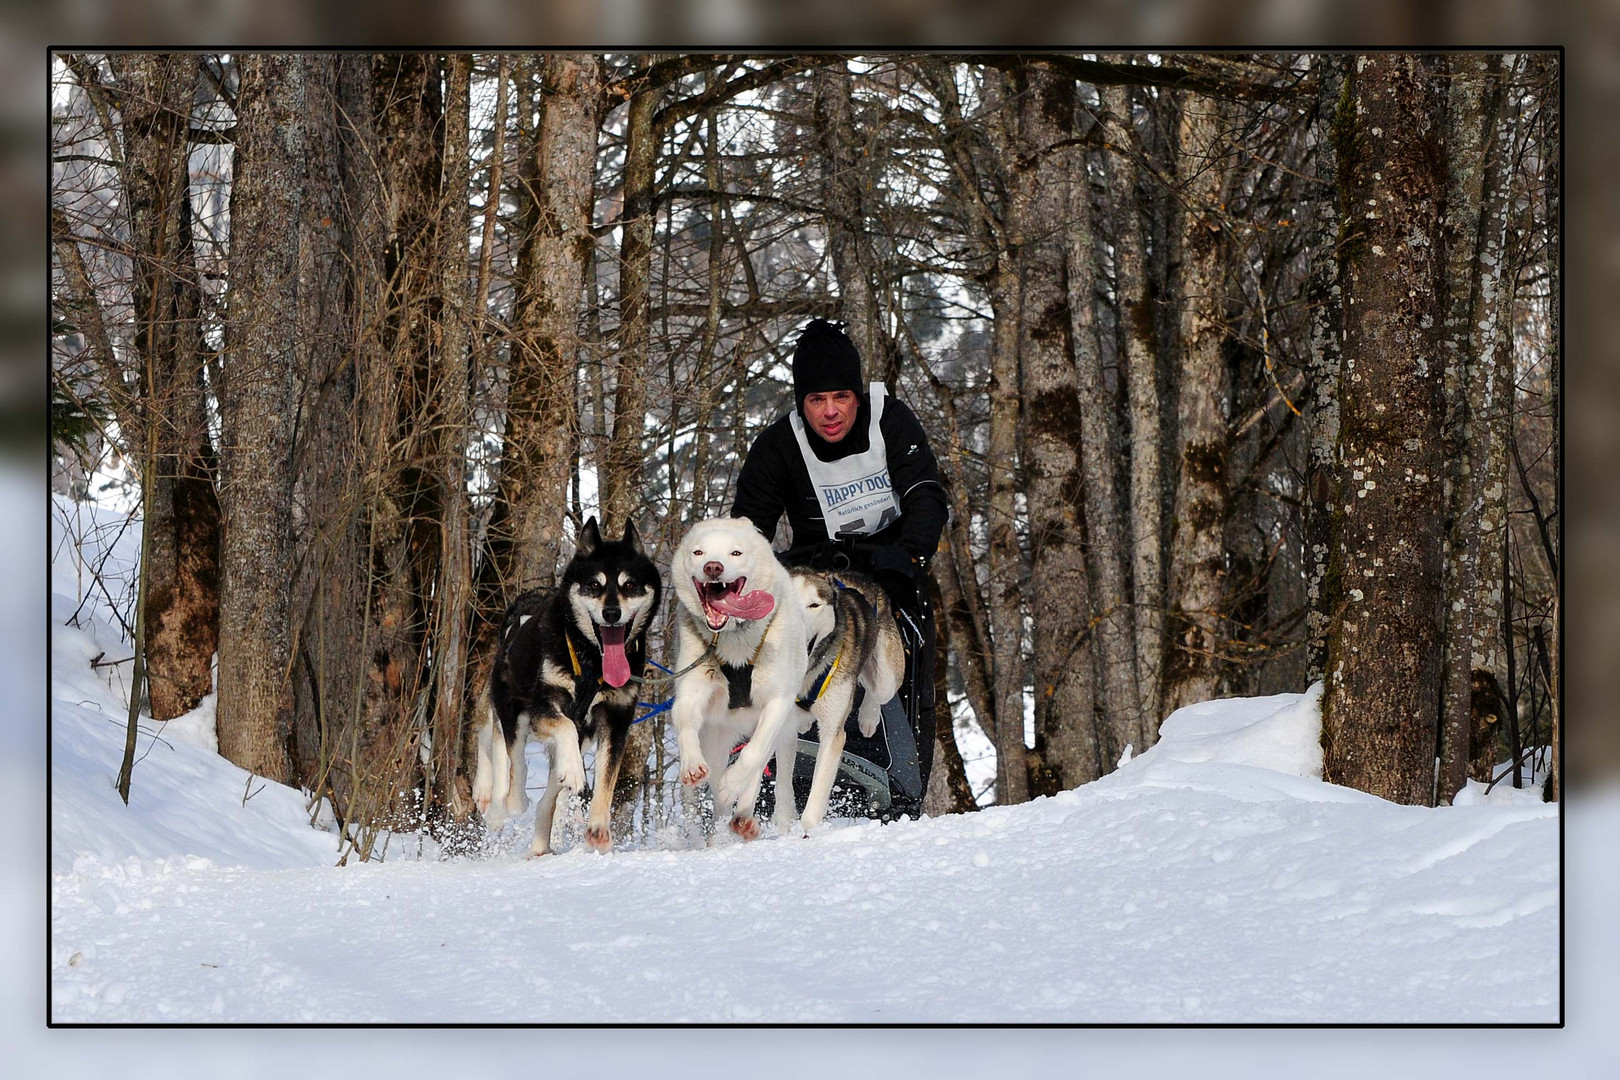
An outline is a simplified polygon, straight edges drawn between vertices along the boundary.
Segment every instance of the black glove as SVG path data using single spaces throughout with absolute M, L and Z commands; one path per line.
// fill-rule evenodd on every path
M 919 568 L 917 562 L 904 548 L 897 545 L 884 545 L 872 549 L 871 564 L 875 576 L 890 573 L 902 575 L 910 582 L 914 589 Z
M 905 549 L 896 545 L 885 545 L 873 549 L 871 559 L 872 577 L 897 606 L 914 610 L 917 605 L 919 565 Z

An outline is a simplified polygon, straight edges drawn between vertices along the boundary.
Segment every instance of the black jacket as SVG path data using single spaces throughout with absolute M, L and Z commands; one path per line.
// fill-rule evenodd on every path
M 787 415 L 770 425 L 757 437 L 741 468 L 731 515 L 750 519 L 768 538 L 774 539 L 780 517 L 785 513 L 792 528 L 792 546 L 782 557 L 790 565 L 821 564 L 821 559 L 842 548 L 859 569 L 902 572 L 918 581 L 935 552 L 949 514 L 937 464 L 924 431 L 911 409 L 891 395 L 886 395 L 879 425 L 885 445 L 891 481 L 902 515 L 880 532 L 858 539 L 862 549 L 828 538 L 822 511 Z M 837 443 L 827 443 L 806 426 L 806 441 L 820 460 L 834 461 L 869 449 L 870 395 L 863 392 L 860 408 L 847 436 Z

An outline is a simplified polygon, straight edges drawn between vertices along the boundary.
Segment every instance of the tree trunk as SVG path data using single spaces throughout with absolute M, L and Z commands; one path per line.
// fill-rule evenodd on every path
M 627 109 L 622 229 L 619 265 L 619 324 L 617 333 L 613 425 L 599 474 L 604 526 L 616 532 L 648 502 L 644 472 L 644 432 L 650 362 L 650 296 L 656 207 L 655 194 L 657 155 L 661 136 L 652 121 L 663 96 L 663 86 L 643 86 L 632 95 Z M 653 726 L 644 724 L 631 728 L 614 797 L 617 822 L 628 824 L 634 811 L 633 803 L 643 785 L 646 762 L 652 747 Z
M 301 404 L 294 512 L 299 575 L 294 584 L 293 619 L 296 627 L 294 753 L 298 776 L 318 795 L 328 796 L 339 821 L 350 822 L 365 767 L 357 763 L 379 677 L 374 629 L 370 619 L 375 510 L 390 456 L 397 381 L 385 351 L 388 234 L 374 91 L 373 56 L 323 53 L 305 58 L 310 128 L 307 196 L 304 207 L 300 273 Z
M 1227 319 L 1226 277 L 1227 227 L 1225 216 L 1224 111 L 1214 99 L 1188 98 L 1182 111 L 1181 158 L 1186 204 L 1182 232 L 1184 303 L 1182 314 L 1178 409 L 1179 475 L 1174 503 L 1167 625 L 1171 648 L 1165 664 L 1162 707 L 1167 714 L 1186 705 L 1215 697 L 1221 675 L 1219 658 L 1227 634 L 1223 612 L 1227 567 L 1224 531 L 1227 513 L 1230 439 L 1228 431 L 1230 384 L 1226 361 Z
M 659 138 L 652 121 L 663 94 L 662 86 L 648 86 L 635 91 L 628 105 L 623 193 L 622 239 L 619 261 L 619 324 L 616 342 L 616 373 L 613 426 L 601 467 L 601 503 L 605 527 L 615 530 L 645 503 L 643 464 L 645 460 L 643 441 L 649 370 L 649 302 L 655 210 L 654 191 Z
M 1311 309 L 1309 376 L 1311 390 L 1306 418 L 1309 430 L 1309 453 L 1306 471 L 1302 538 L 1306 569 L 1306 680 L 1324 678 L 1328 628 L 1338 600 L 1327 593 L 1332 507 L 1337 502 L 1332 485 L 1336 474 L 1335 453 L 1339 422 L 1339 387 L 1342 365 L 1343 304 L 1339 292 L 1337 248 L 1340 212 L 1337 205 L 1337 153 L 1331 129 L 1338 108 L 1346 73 L 1344 58 L 1321 57 L 1321 80 L 1311 134 L 1315 175 L 1321 186 L 1319 196 L 1311 202 L 1309 215 L 1311 266 L 1308 296 Z
M 951 651 L 953 629 L 949 618 L 937 620 L 937 660 L 934 666 L 935 698 L 943 715 L 936 729 L 935 762 L 923 800 L 922 811 L 929 816 L 967 812 L 977 808 L 955 733 L 954 715 L 949 703 L 948 657 Z M 936 612 L 947 611 L 943 591 L 936 582 L 930 602 Z
M 366 598 L 361 432 L 368 410 L 362 402 L 356 352 L 364 346 L 357 328 L 365 322 L 357 299 L 381 283 L 380 238 L 366 238 L 365 221 L 378 215 L 371 123 L 371 58 L 319 53 L 305 58 L 309 126 L 306 194 L 301 221 L 299 323 L 299 411 L 293 513 L 297 576 L 292 585 L 291 615 L 294 632 L 294 707 L 292 749 L 294 773 L 303 784 L 324 792 L 337 733 L 358 709 L 357 688 L 363 686 L 361 644 Z
M 1154 307 L 1149 298 L 1136 161 L 1139 145 L 1134 133 L 1129 92 L 1121 86 L 1101 89 L 1105 112 L 1103 122 L 1110 178 L 1118 204 L 1114 242 L 1114 261 L 1124 369 L 1129 404 L 1130 546 L 1135 664 L 1140 708 L 1133 722 L 1121 717 L 1111 717 L 1112 764 L 1127 741 L 1140 752 L 1155 738 L 1161 711 L 1165 600 L 1163 536 L 1162 406 L 1157 372 L 1159 349 Z
M 1064 261 L 1069 236 L 1065 228 L 1067 179 L 1075 170 L 1077 154 L 1072 148 L 1053 149 L 1075 131 L 1074 83 L 1033 62 L 1018 73 L 1016 144 L 1007 159 L 1007 241 L 1014 251 L 1021 290 L 1018 343 L 1026 416 L 1020 457 L 1025 463 L 1030 534 L 1030 577 L 1062 602 L 1031 605 L 1039 793 L 1050 795 L 1096 778 L 1100 773 L 1095 705 L 1096 654 L 1089 630 L 1092 608 L 1080 514 L 1081 492 L 1090 478 L 1081 471 L 1082 432 Z
M 1145 706 L 1138 655 L 1137 621 L 1148 609 L 1137 606 L 1127 571 L 1139 553 L 1148 563 L 1143 573 L 1157 578 L 1157 500 L 1153 501 L 1151 531 L 1134 537 L 1127 534 L 1115 468 L 1123 442 L 1112 395 L 1107 390 L 1097 326 L 1097 253 L 1090 184 L 1084 159 L 1077 160 L 1069 175 L 1066 220 L 1068 224 L 1067 279 L 1082 436 L 1080 444 L 1086 532 L 1095 612 L 1094 634 L 1102 694 L 1097 769 L 1110 772 L 1128 745 L 1142 750 L 1151 739 L 1156 721 Z M 1126 326 L 1128 363 L 1151 376 L 1154 362 L 1140 331 L 1151 337 L 1152 327 L 1144 307 L 1139 209 L 1136 205 L 1135 165 L 1117 165 L 1129 172 L 1129 186 L 1115 189 L 1121 204 L 1121 230 L 1115 246 L 1116 265 L 1131 261 L 1130 274 L 1121 269 L 1120 310 Z M 1122 144 L 1124 119 L 1110 115 L 1104 138 L 1121 150 L 1119 162 L 1125 162 L 1135 143 Z M 1148 406 L 1153 439 L 1151 449 L 1147 481 L 1157 488 L 1157 394 Z M 1107 108 L 1129 110 L 1129 100 L 1122 94 L 1105 97 Z M 1132 291 L 1128 298 L 1123 285 L 1128 277 Z
M 213 687 L 212 662 L 218 641 L 220 511 L 214 485 L 216 463 L 207 425 L 203 372 L 208 351 L 202 337 L 200 285 L 192 235 L 188 127 L 198 76 L 197 57 L 187 54 L 142 54 L 111 57 L 119 88 L 124 149 L 123 173 L 129 221 L 136 351 L 141 368 L 140 418 L 152 428 L 154 458 L 142 485 L 149 487 L 143 628 L 146 678 L 152 718 L 164 721 L 192 710 Z M 144 445 L 141 431 L 127 433 Z
M 1508 155 L 1512 135 L 1501 128 L 1504 93 L 1498 58 L 1479 53 L 1451 56 L 1446 160 L 1449 168 L 1445 223 L 1448 286 L 1444 339 L 1446 407 L 1445 460 L 1450 471 L 1447 516 L 1450 522 L 1446 568 L 1446 643 L 1438 800 L 1448 804 L 1467 779 L 1471 754 L 1473 670 L 1484 665 L 1474 650 L 1480 577 L 1481 535 L 1501 519 L 1505 498 L 1492 499 L 1494 515 L 1487 510 L 1486 483 L 1497 414 L 1504 409 L 1503 398 L 1511 393 L 1511 365 L 1498 366 L 1498 356 L 1512 351 L 1499 293 L 1505 289 Z
M 543 57 L 541 115 L 523 170 L 524 186 L 533 195 L 521 227 L 505 435 L 485 565 L 480 576 L 480 653 L 507 603 L 524 589 L 551 586 L 556 573 L 570 473 L 570 453 L 578 420 L 574 391 L 574 373 L 580 346 L 580 316 L 586 271 L 595 246 L 590 233 L 593 175 L 596 157 L 600 77 L 595 56 L 557 53 Z M 520 97 L 519 110 L 530 108 Z
M 383 272 L 356 285 L 357 292 L 373 306 L 361 315 L 362 410 L 365 488 L 362 504 L 367 549 L 361 563 L 368 585 L 360 651 L 366 664 L 357 708 L 346 716 L 334 756 L 333 788 L 341 816 L 359 826 L 353 837 L 356 853 L 367 859 L 379 829 L 414 827 L 421 823 L 422 750 L 428 722 L 430 599 L 442 552 L 442 495 L 435 476 L 434 362 L 441 300 L 436 227 L 442 175 L 442 107 L 438 58 L 427 54 L 382 54 L 373 58 L 370 107 L 375 143 L 372 161 L 379 163 L 378 218 L 367 222 L 367 237 L 381 243 L 381 256 L 364 252 L 365 270 Z
M 289 652 L 289 574 L 291 553 L 291 489 L 296 343 L 286 329 L 298 324 L 298 254 L 305 160 L 306 89 L 302 59 L 283 54 L 249 54 L 242 57 L 233 188 L 230 263 L 231 300 L 226 317 L 226 345 L 220 401 L 222 433 L 220 502 L 222 513 L 218 723 L 219 752 L 239 766 L 278 782 L 288 779 L 287 737 L 290 731 Z
M 1442 570 L 1442 358 L 1438 333 L 1444 317 L 1441 211 L 1444 196 L 1443 119 L 1428 57 L 1383 54 L 1356 56 L 1336 124 L 1341 206 L 1340 284 L 1346 309 L 1337 478 L 1330 567 L 1339 600 L 1329 630 L 1327 686 L 1323 706 L 1324 779 L 1409 804 L 1431 804 L 1440 689 Z
M 877 288 L 879 277 L 867 222 L 872 166 L 870 143 L 877 133 L 856 128 L 853 112 L 851 76 L 844 62 L 817 67 L 810 75 L 814 94 L 813 119 L 822 162 L 822 192 L 824 216 L 840 301 L 840 315 L 848 323 L 848 335 L 858 349 L 867 379 L 891 379 L 898 365 L 897 347 L 885 329 Z
M 456 54 L 447 58 L 444 145 L 438 228 L 441 305 L 436 397 L 439 421 L 435 426 L 437 479 L 441 492 L 442 556 L 433 606 L 434 709 L 430 724 L 433 751 L 431 792 L 438 805 L 460 820 L 472 814 L 470 790 L 464 775 L 464 694 L 471 585 L 471 557 L 466 452 L 470 423 L 469 340 L 476 318 L 468 299 L 468 238 L 471 231 L 468 164 L 468 117 L 472 55 Z
M 1020 333 L 1019 279 L 1011 243 L 1005 232 L 996 238 L 990 293 L 993 325 L 989 399 L 988 459 L 992 462 L 988 505 L 990 624 L 993 650 L 998 804 L 1021 803 L 1029 798 L 1025 737 L 1022 579 L 1025 566 L 1016 528 L 1022 469 L 1017 452 L 1021 405 L 1018 353 Z M 1001 71 L 984 71 L 985 110 L 992 144 L 1006 161 L 1012 153 L 1012 133 L 1007 130 L 1010 90 Z

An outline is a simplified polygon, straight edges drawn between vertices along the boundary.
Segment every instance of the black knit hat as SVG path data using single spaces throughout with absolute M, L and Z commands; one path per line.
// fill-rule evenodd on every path
M 857 349 L 843 331 L 843 323 L 834 323 L 818 318 L 810 322 L 798 339 L 793 358 L 793 377 L 796 409 L 803 415 L 803 401 L 808 394 L 844 390 L 860 393 L 864 390 L 861 374 L 861 360 Z

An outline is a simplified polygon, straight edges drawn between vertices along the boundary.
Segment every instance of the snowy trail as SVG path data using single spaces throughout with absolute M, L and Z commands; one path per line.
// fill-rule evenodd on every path
M 1138 787 L 1121 792 L 1083 789 L 1025 806 L 922 822 L 848 823 L 812 840 L 781 838 L 709 849 L 588 853 L 277 871 L 220 868 L 179 860 L 84 864 L 53 884 L 52 970 L 57 1021 L 534 1021 L 1447 1022 L 1558 1020 L 1557 905 L 1557 816 L 1544 808 L 1457 807 L 1443 823 L 1435 813 L 1374 802 L 1244 802 L 1205 792 Z M 1490 839 L 1458 848 L 1454 838 L 1490 821 Z
M 540 861 L 509 853 L 439 862 L 404 859 L 336 868 L 336 836 L 312 827 L 300 792 L 254 779 L 216 755 L 211 702 L 166 726 L 145 722 L 129 807 L 111 790 L 124 738 L 119 667 L 91 667 L 93 658 L 126 656 L 105 612 L 86 606 L 69 545 L 56 545 L 52 584 L 49 1015 L 57 1023 L 813 1022 L 1164 1023 L 1556 1023 L 1560 1017 L 1559 809 L 1505 788 L 1443 810 L 1399 806 L 1321 782 L 1319 692 L 1198 703 L 1167 718 L 1155 746 L 1100 781 L 1029 804 L 916 822 L 831 821 L 815 838 L 723 839 L 711 848 L 676 826 L 603 857 L 574 845 Z M 522 834 L 533 811 L 508 826 Z

